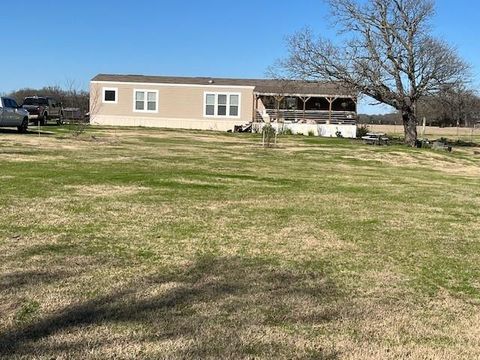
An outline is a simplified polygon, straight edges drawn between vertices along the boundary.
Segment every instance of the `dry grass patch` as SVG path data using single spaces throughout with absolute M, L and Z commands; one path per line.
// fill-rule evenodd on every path
M 28 162 L 49 161 L 59 161 L 66 160 L 66 158 L 65 157 L 60 155 L 56 156 L 47 155 L 37 156 L 26 155 L 18 154 L 1 154 L 2 159 L 3 161 L 18 162 Z
M 472 161 L 466 161 L 465 159 L 455 158 L 441 154 L 437 154 L 424 151 L 420 153 L 401 152 L 397 151 L 386 152 L 384 151 L 380 152 L 374 150 L 370 151 L 365 151 L 357 152 L 354 157 L 353 155 L 341 156 L 345 159 L 360 159 L 363 161 L 377 161 L 385 165 L 404 167 L 417 168 L 421 167 L 426 169 L 430 169 L 456 175 L 471 176 L 480 176 L 480 164 L 472 164 Z
M 80 196 L 93 197 L 108 197 L 132 195 L 138 194 L 145 191 L 149 191 L 149 187 L 135 186 L 122 186 L 102 184 L 103 185 L 79 185 L 67 186 L 64 188 L 74 190 L 75 193 Z

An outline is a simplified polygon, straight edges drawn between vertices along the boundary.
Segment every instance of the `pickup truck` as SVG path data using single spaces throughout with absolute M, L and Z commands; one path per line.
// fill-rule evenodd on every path
M 26 132 L 28 128 L 29 120 L 28 118 L 29 114 L 26 110 L 19 106 L 18 105 L 15 100 L 7 97 L 0 97 L 0 127 L 17 127 L 18 131 L 22 133 Z
M 33 120 L 36 125 L 39 121 L 41 125 L 45 125 L 49 119 L 57 119 L 57 124 L 63 124 L 63 111 L 62 104 L 58 102 L 53 98 L 49 97 L 39 97 L 35 96 L 33 97 L 25 97 L 23 104 L 23 108 L 27 110 L 29 114 L 29 120 Z

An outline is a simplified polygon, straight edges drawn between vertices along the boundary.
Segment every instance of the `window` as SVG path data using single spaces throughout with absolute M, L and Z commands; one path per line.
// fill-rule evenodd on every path
M 152 92 L 148 92 L 147 95 L 147 110 L 150 111 L 156 111 L 156 104 L 157 102 L 156 97 L 156 93 Z
M 134 90 L 134 111 L 139 112 L 158 112 L 158 90 Z
M 215 94 L 207 94 L 206 97 L 206 115 L 209 116 L 215 116 L 215 106 L 216 98 Z
M 239 95 L 230 95 L 230 102 L 229 115 L 237 117 L 239 114 Z
M 116 88 L 103 88 L 103 97 L 102 102 L 105 103 L 117 103 L 117 97 L 118 89 Z
M 116 92 L 113 90 L 106 90 L 104 100 L 107 102 L 115 102 L 116 100 Z
M 15 100 L 8 98 L 4 98 L 4 107 L 9 108 L 18 108 L 18 105 Z
M 142 111 L 145 110 L 145 93 L 143 92 L 136 92 L 136 97 L 135 101 L 136 101 L 135 109 L 138 110 Z
M 216 93 L 205 93 L 205 108 L 204 117 L 240 117 L 240 94 Z
M 226 116 L 227 114 L 227 95 L 220 95 L 219 93 L 218 98 L 218 110 L 217 115 L 220 116 Z
M 24 102 L 22 103 L 25 105 L 32 105 L 37 106 L 44 105 L 48 105 L 48 103 L 47 99 L 43 98 L 25 98 Z

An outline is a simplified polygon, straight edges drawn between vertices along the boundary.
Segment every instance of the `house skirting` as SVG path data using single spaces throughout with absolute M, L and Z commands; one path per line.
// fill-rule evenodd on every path
M 244 125 L 250 122 L 239 119 L 235 120 L 221 119 L 190 119 L 168 118 L 140 117 L 135 116 L 135 117 L 107 115 L 96 115 L 89 120 L 92 125 L 123 126 L 146 127 L 159 127 L 164 128 L 187 129 L 225 131 L 233 130 L 235 125 Z
M 357 129 L 356 125 L 350 124 L 309 124 L 287 123 L 272 123 L 273 128 L 281 132 L 287 129 L 291 130 L 293 134 L 299 134 L 308 135 L 313 134 L 314 136 L 329 137 L 337 137 L 337 133 L 340 133 L 342 137 L 347 138 L 356 138 Z M 261 129 L 265 124 L 260 122 L 258 131 L 261 131 Z

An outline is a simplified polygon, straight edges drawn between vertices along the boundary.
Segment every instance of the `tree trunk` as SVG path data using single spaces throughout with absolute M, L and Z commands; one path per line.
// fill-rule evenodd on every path
M 405 144 L 413 147 L 416 145 L 417 137 L 417 119 L 413 109 L 409 107 L 402 110 L 402 116 L 404 128 L 405 140 Z

